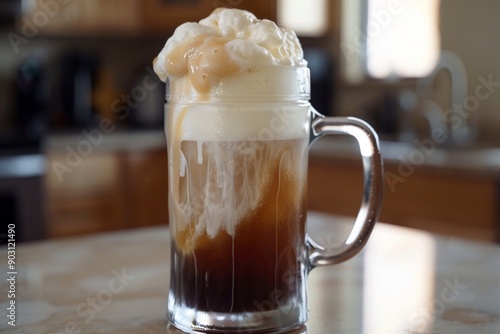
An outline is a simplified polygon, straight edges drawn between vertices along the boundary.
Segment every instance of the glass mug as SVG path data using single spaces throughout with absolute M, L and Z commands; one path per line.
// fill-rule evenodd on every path
M 307 275 L 313 267 L 341 263 L 358 253 L 367 241 L 377 219 L 382 197 L 382 165 L 377 136 L 368 124 L 355 118 L 330 118 L 319 115 L 309 103 L 310 89 L 309 71 L 306 67 L 263 66 L 249 69 L 239 74 L 221 78 L 210 92 L 211 99 L 195 94 L 187 78 L 170 81 L 167 87 L 166 120 L 165 126 L 169 158 L 169 209 L 171 236 L 171 270 L 167 317 L 174 326 L 188 333 L 207 332 L 241 333 L 282 332 L 301 326 L 307 319 L 306 290 Z M 307 208 L 307 171 L 310 128 L 316 137 L 332 134 L 349 134 L 357 139 L 363 160 L 364 186 L 362 204 L 351 233 L 340 248 L 326 249 L 309 238 L 305 231 Z

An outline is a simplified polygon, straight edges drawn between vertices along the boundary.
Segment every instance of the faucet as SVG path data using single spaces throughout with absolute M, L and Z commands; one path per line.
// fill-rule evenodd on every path
M 476 140 L 478 131 L 475 119 L 472 115 L 464 117 L 463 113 L 459 113 L 459 108 L 463 107 L 468 94 L 468 89 L 467 72 L 464 64 L 458 55 L 448 50 L 442 50 L 437 64 L 434 70 L 429 76 L 422 78 L 417 81 L 417 92 L 420 97 L 423 114 L 429 125 L 431 134 L 433 134 L 433 129 L 440 128 L 447 134 L 445 144 L 456 146 L 461 146 L 471 143 Z M 431 99 L 433 91 L 433 86 L 436 75 L 442 71 L 447 71 L 450 75 L 451 104 L 445 112 L 436 102 Z

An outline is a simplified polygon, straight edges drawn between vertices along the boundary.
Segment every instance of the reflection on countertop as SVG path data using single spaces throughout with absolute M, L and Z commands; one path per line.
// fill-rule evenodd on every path
M 495 255 L 500 249 L 479 243 L 471 243 L 455 238 L 436 237 L 432 234 L 378 223 L 372 237 L 360 256 L 337 267 L 318 269 L 318 273 L 312 272 L 309 284 L 318 288 L 311 289 L 310 299 L 317 302 L 311 303 L 310 310 L 312 314 L 318 313 L 325 323 L 337 324 L 334 332 L 373 333 L 497 333 L 500 326 L 500 259 Z M 314 216 L 310 221 L 310 234 L 327 235 L 332 228 L 332 218 L 325 215 Z M 337 295 L 334 299 L 329 291 L 334 285 Z M 328 312 L 332 309 L 339 309 L 339 312 Z

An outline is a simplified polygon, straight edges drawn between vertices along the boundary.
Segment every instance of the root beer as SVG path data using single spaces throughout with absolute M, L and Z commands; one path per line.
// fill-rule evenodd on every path
M 226 142 L 205 142 L 201 144 L 193 141 L 182 142 L 182 152 L 185 159 L 185 171 L 179 183 L 179 203 L 170 203 L 176 212 L 176 222 L 172 260 L 177 269 L 171 272 L 171 285 L 174 299 L 188 307 L 200 310 L 229 313 L 267 311 L 294 303 L 303 278 L 304 227 L 306 214 L 306 160 L 308 138 L 287 140 Z

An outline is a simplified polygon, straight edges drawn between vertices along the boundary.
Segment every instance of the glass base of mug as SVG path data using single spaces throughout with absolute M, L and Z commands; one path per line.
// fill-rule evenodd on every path
M 234 313 L 212 312 L 201 311 L 186 307 L 176 306 L 173 312 L 169 307 L 167 314 L 168 321 L 175 327 L 184 332 L 193 334 L 202 333 L 253 333 L 284 333 L 296 329 L 306 322 L 306 318 L 295 305 L 283 305 L 275 310 L 260 312 L 250 312 Z M 282 310 L 288 310 L 286 313 Z

